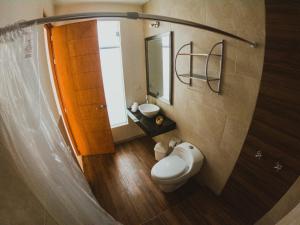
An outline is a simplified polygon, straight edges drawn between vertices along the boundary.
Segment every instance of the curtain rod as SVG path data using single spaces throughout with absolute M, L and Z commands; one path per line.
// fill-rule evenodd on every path
M 54 22 L 65 21 L 76 20 L 80 19 L 103 18 L 120 18 L 137 19 L 154 20 L 167 22 L 184 25 L 196 28 L 205 30 L 227 36 L 240 41 L 244 42 L 248 44 L 252 47 L 256 47 L 257 43 L 238 36 L 222 30 L 195 22 L 169 17 L 150 14 L 147 14 L 135 12 L 90 12 L 86 13 L 78 13 L 62 15 L 53 16 L 41 18 L 20 22 L 14 24 L 24 28 L 36 24 L 45 24 Z M 6 26 L 8 27 L 0 28 L 0 34 L 3 30 L 5 32 L 10 29 L 10 26 Z

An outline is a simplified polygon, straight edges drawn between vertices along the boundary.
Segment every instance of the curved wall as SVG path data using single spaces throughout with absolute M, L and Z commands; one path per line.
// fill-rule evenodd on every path
M 184 140 L 192 143 L 199 147 L 205 156 L 206 160 L 204 167 L 197 178 L 208 186 L 217 194 L 221 192 L 232 170 L 239 155 L 249 127 L 255 107 L 262 71 L 265 35 L 265 15 L 264 0 L 231 0 L 227 1 L 213 0 L 151 0 L 143 7 L 143 12 L 190 20 L 209 25 L 258 42 L 259 48 L 251 48 L 247 44 L 206 31 L 162 22 L 158 29 L 149 27 L 149 22 L 145 22 L 145 37 L 169 31 L 174 31 L 174 53 L 184 44 L 193 41 L 195 52 L 208 53 L 214 43 L 225 38 L 224 79 L 222 87 L 223 95 L 218 95 L 210 91 L 205 82 L 194 80 L 192 87 L 180 83 L 174 74 L 174 105 L 170 106 L 158 100 L 156 102 L 169 117 L 176 121 L 178 128 L 176 132 L 172 132 L 156 137 L 156 141 L 168 142 L 171 136 L 178 136 Z M 195 73 L 203 73 L 205 59 L 194 57 L 194 63 Z M 188 71 L 188 58 L 179 60 L 178 69 L 181 73 Z M 212 73 L 217 70 L 216 66 L 209 65 Z
M 300 172 L 300 54 L 300 2 L 293 0 L 266 0 L 266 44 L 263 73 L 259 95 L 253 119 L 245 142 L 242 150 L 232 174 L 222 194 L 222 195 L 239 213 L 244 219 L 246 224 L 252 224 L 273 207 L 299 176 Z M 260 159 L 254 157 L 259 149 L 262 153 L 263 157 Z M 275 167 L 277 162 L 282 165 L 282 169 L 277 171 Z

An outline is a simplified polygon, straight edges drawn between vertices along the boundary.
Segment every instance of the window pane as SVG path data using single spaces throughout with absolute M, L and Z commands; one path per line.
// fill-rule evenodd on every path
M 99 35 L 98 35 L 100 43 L 100 48 L 115 47 L 120 47 L 120 22 L 118 21 L 98 21 L 98 34 L 101 34 Z
M 128 123 L 126 109 L 125 92 L 123 74 L 122 56 L 121 51 L 120 44 L 116 48 L 116 40 L 120 43 L 119 27 L 119 22 L 115 21 L 98 21 L 98 32 L 100 48 L 100 55 L 103 81 L 106 101 L 109 117 L 111 127 L 115 127 L 127 124 Z M 114 46 L 107 46 L 103 49 L 103 43 L 111 45 L 113 42 Z

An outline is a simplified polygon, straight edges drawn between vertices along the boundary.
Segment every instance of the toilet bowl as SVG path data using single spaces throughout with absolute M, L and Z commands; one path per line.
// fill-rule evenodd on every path
M 176 146 L 170 155 L 164 158 L 158 162 L 152 167 L 151 171 L 151 175 L 152 179 L 155 183 L 159 185 L 160 189 L 165 192 L 171 192 L 177 189 L 181 186 L 191 177 L 200 171 L 204 160 L 204 156 L 199 149 L 190 143 L 185 142 Z

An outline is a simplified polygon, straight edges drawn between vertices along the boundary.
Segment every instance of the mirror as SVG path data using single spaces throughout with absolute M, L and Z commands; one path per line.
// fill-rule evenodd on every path
M 146 61 L 147 83 L 147 94 L 157 98 L 169 104 L 172 104 L 172 100 L 173 66 L 173 32 L 165 33 L 149 37 L 145 39 Z

